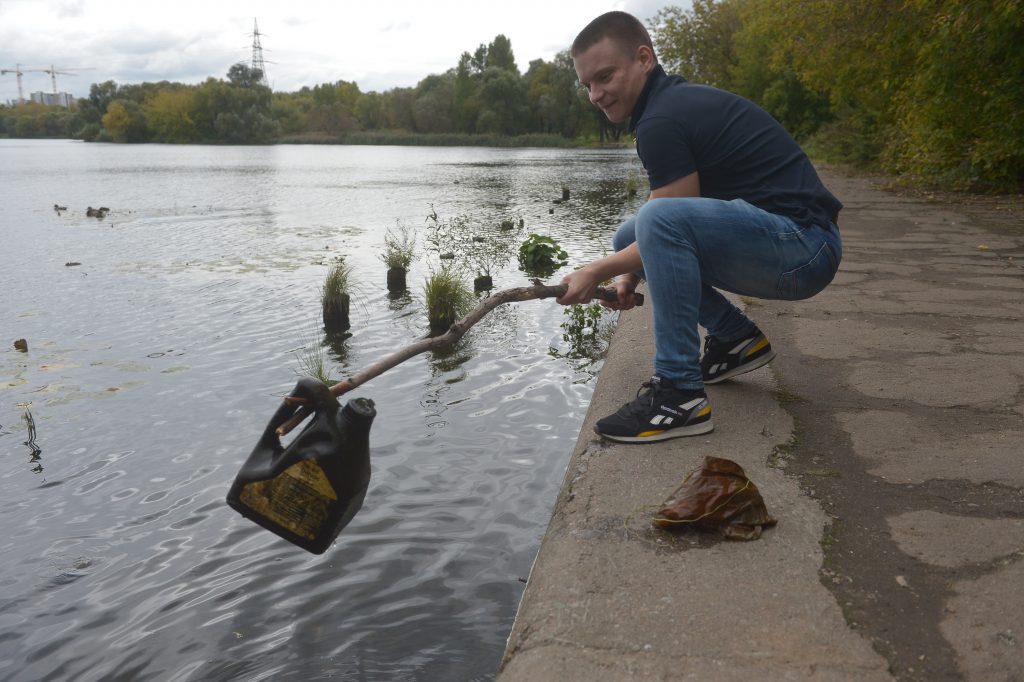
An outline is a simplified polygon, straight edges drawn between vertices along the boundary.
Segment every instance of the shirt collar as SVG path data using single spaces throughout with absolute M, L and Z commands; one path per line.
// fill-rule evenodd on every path
M 657 82 L 668 76 L 660 64 L 656 64 L 649 75 L 642 91 L 635 105 L 631 115 L 628 129 L 630 133 L 634 132 L 638 121 L 642 115 L 645 108 L 651 91 Z

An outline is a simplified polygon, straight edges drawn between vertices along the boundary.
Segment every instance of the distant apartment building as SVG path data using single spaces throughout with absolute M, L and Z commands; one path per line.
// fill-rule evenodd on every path
M 47 93 L 38 91 L 31 94 L 30 99 L 34 102 L 50 106 L 59 106 L 68 108 L 77 100 L 74 96 L 65 92 L 55 93 Z

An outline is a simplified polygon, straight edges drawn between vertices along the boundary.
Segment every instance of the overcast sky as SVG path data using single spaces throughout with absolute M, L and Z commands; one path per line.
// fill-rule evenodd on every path
M 232 63 L 250 60 L 254 17 L 259 23 L 268 74 L 275 90 L 289 91 L 339 79 L 356 82 L 364 92 L 414 85 L 425 76 L 455 67 L 460 54 L 503 34 L 509 38 L 521 72 L 536 58 L 551 59 L 557 52 L 568 47 L 577 32 L 595 16 L 613 9 L 629 11 L 646 23 L 663 5 L 689 6 L 689 1 L 625 0 L 515 0 L 464 2 L 445 0 L 391 0 L 351 2 L 340 0 L 251 0 L 247 2 L 208 0 L 0 0 L 0 68 L 11 69 L 20 63 L 26 99 L 31 92 L 53 90 L 49 74 L 25 70 L 49 68 L 77 72 L 78 76 L 57 75 L 58 90 L 84 97 L 91 83 L 112 80 L 121 83 L 168 80 L 197 84 L 209 76 L 223 78 Z M 17 87 L 14 73 L 0 76 L 0 103 L 17 98 Z

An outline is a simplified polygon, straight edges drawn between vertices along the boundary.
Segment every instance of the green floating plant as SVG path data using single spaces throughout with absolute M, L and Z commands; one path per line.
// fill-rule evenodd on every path
M 521 270 L 532 276 L 544 278 L 548 277 L 569 261 L 569 256 L 552 237 L 531 233 L 522 243 L 519 249 L 518 258 Z

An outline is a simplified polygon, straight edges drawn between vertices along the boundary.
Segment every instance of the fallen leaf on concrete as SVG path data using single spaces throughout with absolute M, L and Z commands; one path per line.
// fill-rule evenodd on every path
M 760 538 L 763 528 L 777 524 L 775 519 L 769 515 L 762 497 L 756 486 L 737 463 L 727 459 L 706 456 L 701 467 L 691 473 L 666 501 L 654 519 L 654 524 L 659 527 L 675 529 L 688 527 L 709 530 L 718 530 L 727 539 L 752 540 Z

